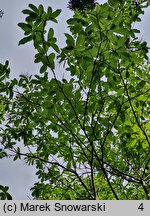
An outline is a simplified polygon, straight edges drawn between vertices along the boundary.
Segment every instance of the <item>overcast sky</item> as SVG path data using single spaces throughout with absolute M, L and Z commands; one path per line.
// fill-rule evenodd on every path
M 60 46 L 64 45 L 65 38 L 63 33 L 68 31 L 67 26 L 65 21 L 72 16 L 72 12 L 67 9 L 68 0 L 0 0 L 0 10 L 4 10 L 4 14 L 0 21 L 0 63 L 4 63 L 8 59 L 10 63 L 11 73 L 11 77 L 17 77 L 21 74 L 33 74 L 38 73 L 39 65 L 34 63 L 34 56 L 35 52 L 31 44 L 26 45 L 22 46 L 18 46 L 19 40 L 23 38 L 23 31 L 16 25 L 20 22 L 23 22 L 25 17 L 21 12 L 23 9 L 27 8 L 28 4 L 32 3 L 36 5 L 43 4 L 46 9 L 49 5 L 54 9 L 62 9 L 62 12 L 58 19 L 59 23 L 58 25 L 55 25 L 55 35 L 58 39 L 58 42 Z M 29 199 L 28 196 L 31 197 L 30 189 L 33 185 L 36 180 L 35 171 L 34 167 L 28 167 L 24 162 L 20 161 L 13 162 L 7 159 L 2 159 L 0 162 L 0 184 L 9 186 L 11 190 L 9 190 L 13 197 L 13 199 Z M 137 25 L 141 31 L 141 37 L 147 41 L 150 46 L 150 44 L 150 8 L 145 11 L 145 15 L 141 17 L 143 22 Z M 97 1 L 102 3 L 105 1 L 103 0 Z

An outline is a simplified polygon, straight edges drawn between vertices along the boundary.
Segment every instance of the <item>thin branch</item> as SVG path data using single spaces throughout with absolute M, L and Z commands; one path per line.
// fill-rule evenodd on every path
M 81 184 L 85 189 L 91 199 L 93 199 L 93 197 L 86 185 L 82 179 L 79 175 L 76 170 L 74 170 L 71 168 L 69 169 L 61 164 L 57 162 L 54 162 L 48 161 L 42 158 L 38 158 L 40 157 L 33 155 L 35 154 L 30 155 L 26 153 L 19 153 L 17 152 L 18 155 L 23 156 L 34 159 L 38 160 L 44 163 L 47 163 L 51 165 L 55 165 L 63 169 L 64 170 L 73 174 L 78 178 Z M 15 152 L 16 154 L 16 151 Z
M 120 71 L 119 71 L 121 79 L 123 83 L 124 87 L 125 88 L 128 99 L 130 106 L 131 109 L 137 124 L 140 129 L 143 133 L 145 137 L 147 142 L 149 145 L 150 148 L 150 142 L 148 137 L 145 131 L 142 127 L 139 121 L 137 116 L 136 115 L 134 108 L 133 108 L 129 93 L 127 88 L 127 84 L 125 84 L 124 80 Z

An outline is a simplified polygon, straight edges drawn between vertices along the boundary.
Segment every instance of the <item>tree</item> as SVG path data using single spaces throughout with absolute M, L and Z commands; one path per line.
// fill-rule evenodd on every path
M 9 73 L 10 71 L 8 67 L 8 61 L 6 61 L 4 65 L 0 64 L 0 93 L 2 93 L 8 88 L 6 87 L 8 83 L 6 84 L 4 84 L 4 83 L 9 76 Z M 6 97 L 2 94 L 0 94 L 0 124 L 2 124 L 2 122 L 4 119 L 5 111 L 5 107 L 7 107 L 8 102 Z M 8 192 L 9 187 L 7 186 L 0 185 L 0 201 L 1 199 L 4 200 L 6 199 L 11 200 L 12 198 L 12 197 Z M 7 157 L 7 155 L 4 149 L 2 148 L 0 148 L 0 159 L 5 158 L 3 157 Z
M 19 80 L 15 79 L 4 83 L 3 93 L 6 98 L 3 103 L 7 116 L 5 128 L 1 129 L 1 145 L 7 154 L 12 156 L 15 160 L 23 158 L 28 165 L 36 165 L 39 180 L 32 188 L 32 194 L 35 199 L 150 199 L 150 139 L 150 113 L 149 109 L 150 101 L 150 82 L 148 50 L 147 43 L 138 39 L 136 35 L 140 31 L 133 28 L 133 24 L 140 21 L 139 16 L 144 13 L 143 9 L 150 4 L 143 0 L 137 7 L 131 0 L 121 1 L 115 1 L 109 0 L 107 4 L 99 4 L 92 10 L 86 9 L 86 13 L 82 14 L 79 10 L 75 10 L 73 17 L 66 21 L 70 29 L 70 34 L 66 33 L 66 46 L 60 49 L 57 45 L 57 40 L 54 36 L 54 28 L 47 29 L 47 22 L 57 22 L 56 18 L 62 10 L 53 11 L 49 6 L 46 12 L 42 5 L 36 6 L 32 4 L 22 12 L 26 15 L 26 22 L 17 24 L 23 29 L 25 36 L 19 43 L 19 45 L 32 41 L 37 53 L 35 57 L 35 63 L 41 63 L 40 75 L 30 76 L 21 75 Z M 62 64 L 71 79 L 59 79 L 55 66 L 57 60 Z M 18 141 L 23 141 L 24 148 L 17 145 Z M 20 87 L 20 91 L 15 89 Z

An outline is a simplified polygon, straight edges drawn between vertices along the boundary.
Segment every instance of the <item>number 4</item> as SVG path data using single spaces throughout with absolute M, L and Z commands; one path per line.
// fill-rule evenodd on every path
M 144 209 L 143 203 L 141 203 L 138 208 L 139 210 L 143 211 Z

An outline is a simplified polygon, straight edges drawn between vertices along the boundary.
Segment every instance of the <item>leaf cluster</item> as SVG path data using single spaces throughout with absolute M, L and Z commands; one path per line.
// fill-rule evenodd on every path
M 18 24 L 27 36 L 21 40 L 19 44 L 23 44 L 29 41 L 33 41 L 33 45 L 36 49 L 35 62 L 42 64 L 39 75 L 32 77 L 21 75 L 19 80 L 14 80 L 8 85 L 12 87 L 11 101 L 9 105 L 7 122 L 4 129 L 1 133 L 1 142 L 4 148 L 11 151 L 15 160 L 23 157 L 28 165 L 35 165 L 37 169 L 37 175 L 39 179 L 32 189 L 34 198 L 39 199 L 149 199 L 150 183 L 149 179 L 150 171 L 150 159 L 149 155 L 150 147 L 150 113 L 149 109 L 150 101 L 150 81 L 148 51 L 147 42 L 138 40 L 136 35 L 139 31 L 131 26 L 136 21 L 140 21 L 139 15 L 143 14 L 144 5 L 140 4 L 138 8 L 128 0 L 124 4 L 120 1 L 110 1 L 102 5 L 97 5 L 93 11 L 86 9 L 86 15 L 82 14 L 79 10 L 75 10 L 73 17 L 66 21 L 71 33 L 65 33 L 66 39 L 66 46 L 61 49 L 57 46 L 53 28 L 47 29 L 47 22 L 55 21 L 61 10 L 52 11 L 50 7 L 45 11 L 42 5 L 38 7 L 30 4 L 29 8 L 22 12 L 27 15 L 26 22 Z M 57 59 L 63 63 L 66 73 L 70 75 L 71 79 L 57 79 L 58 75 L 55 65 Z M 17 145 L 18 141 L 23 141 L 25 152 Z M 21 91 L 15 91 L 13 86 L 21 87 Z
M 0 200 L 12 200 L 12 197 L 8 192 L 9 187 L 8 186 L 4 186 L 0 185 Z
M 70 0 L 68 4 L 68 8 L 71 10 L 75 10 L 77 9 L 81 12 L 83 13 L 86 9 L 92 9 L 90 10 L 94 9 L 95 5 L 96 5 L 96 1 L 94 0 Z

